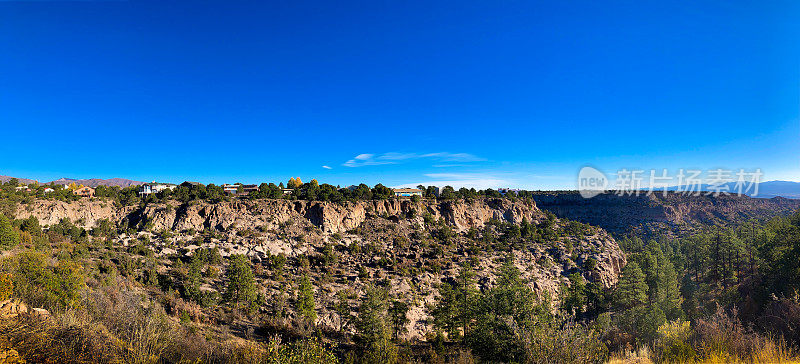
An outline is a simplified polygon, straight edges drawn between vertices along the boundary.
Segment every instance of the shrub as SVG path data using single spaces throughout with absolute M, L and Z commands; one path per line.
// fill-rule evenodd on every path
M 587 271 L 593 271 L 597 268 L 598 264 L 597 260 L 594 258 L 589 257 L 584 263 L 584 269 Z
M 657 330 L 658 337 L 653 346 L 653 353 L 658 362 L 688 362 L 695 359 L 696 353 L 691 344 L 692 330 L 688 321 L 680 320 L 664 323 Z
M 560 326 L 553 323 L 549 323 L 534 326 L 532 329 L 521 332 L 521 344 L 524 351 L 524 362 L 529 363 L 604 363 L 608 357 L 608 350 L 600 338 L 599 333 L 583 325 L 569 322 Z
M 291 364 L 297 363 L 298 364 L 331 364 L 339 362 L 333 352 L 331 351 L 317 339 L 312 337 L 312 338 L 300 340 L 292 344 L 276 348 L 275 342 L 271 342 L 267 353 L 276 362 Z
M 11 278 L 11 274 L 7 273 L 2 273 L 4 274 L 0 274 L 0 301 L 4 301 L 10 298 L 13 292 L 14 287 L 13 282 Z
M 338 261 L 338 256 L 334 250 L 333 245 L 329 243 L 326 243 L 323 249 L 323 265 L 325 266 L 329 266 L 337 263 Z
M 122 253 L 119 258 L 118 271 L 124 276 L 128 277 L 132 277 L 138 267 L 139 263 L 136 259 Z
M 36 251 L 24 251 L 14 257 L 10 269 L 15 294 L 30 304 L 51 309 L 57 307 L 73 307 L 78 303 L 79 291 L 84 285 L 85 279 L 81 266 L 75 262 L 62 260 L 52 265 L 48 264 L 44 254 Z
M 697 320 L 695 327 L 694 346 L 700 357 L 709 361 L 728 362 L 739 361 L 752 362 L 785 362 L 792 358 L 793 353 L 782 339 L 774 340 L 760 335 L 749 328 L 743 326 L 737 317 L 737 311 L 734 307 L 729 313 L 719 307 L 716 312 L 708 318 Z

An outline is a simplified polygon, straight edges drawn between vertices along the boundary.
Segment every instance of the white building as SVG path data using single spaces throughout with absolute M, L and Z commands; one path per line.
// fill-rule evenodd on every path
M 169 189 L 170 190 L 174 189 L 177 186 L 173 184 L 151 182 L 153 183 L 149 183 L 140 185 L 139 195 L 142 196 L 153 194 Z
M 393 190 L 396 197 L 400 197 L 423 196 L 423 194 L 422 190 L 410 188 L 398 188 Z

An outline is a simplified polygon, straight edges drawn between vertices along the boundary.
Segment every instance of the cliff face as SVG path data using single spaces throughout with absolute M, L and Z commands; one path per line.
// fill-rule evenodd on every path
M 359 227 L 369 216 L 383 216 L 397 219 L 411 214 L 412 209 L 417 214 L 427 211 L 435 220 L 440 218 L 459 231 L 474 227 L 481 227 L 492 219 L 518 224 L 525 218 L 530 222 L 539 221 L 543 216 L 534 203 L 512 202 L 502 199 L 459 201 L 426 204 L 421 202 L 415 204 L 409 200 L 364 201 L 343 203 L 273 200 L 261 200 L 253 201 L 237 200 L 212 204 L 201 202 L 182 205 L 176 203 L 147 205 L 141 208 L 133 207 L 118 208 L 109 202 L 83 200 L 71 204 L 58 201 L 37 201 L 31 205 L 21 205 L 17 212 L 17 218 L 37 217 L 42 225 L 52 225 L 67 217 L 78 225 L 90 228 L 102 219 L 134 226 L 147 224 L 150 230 L 166 230 L 177 231 L 213 229 L 219 230 L 238 229 L 272 228 L 293 219 L 305 219 L 327 233 L 340 233 Z
M 119 221 L 133 211 L 134 207 L 119 208 L 112 202 L 85 199 L 70 203 L 61 201 L 45 200 L 36 200 L 30 204 L 19 205 L 16 214 L 16 218 L 26 218 L 30 216 L 35 216 L 42 225 L 53 225 L 58 223 L 62 218 L 67 218 L 77 225 L 85 227 L 94 227 L 99 220 L 106 219 L 113 222 Z

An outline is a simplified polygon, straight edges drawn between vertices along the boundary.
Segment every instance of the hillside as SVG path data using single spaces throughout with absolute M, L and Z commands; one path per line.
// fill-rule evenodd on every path
M 775 218 L 796 207 L 796 200 L 697 196 L 619 196 L 607 194 L 586 200 L 575 194 L 538 194 L 533 197 L 448 199 L 358 199 L 339 202 L 298 200 L 296 195 L 276 198 L 177 195 L 135 200 L 101 197 L 72 200 L 25 198 L 8 201 L 13 222 L 0 217 L 0 238 L 6 241 L 0 293 L 18 300 L 0 303 L 20 319 L 0 321 L 0 356 L 5 344 L 32 363 L 51 354 L 41 348 L 81 347 L 77 355 L 125 357 L 143 329 L 158 327 L 135 355 L 141 359 L 156 355 L 166 362 L 240 362 L 238 358 L 260 358 L 256 362 L 269 362 L 277 356 L 324 355 L 332 362 L 472 362 L 601 362 L 635 345 L 657 343 L 663 330 L 673 326 L 693 338 L 682 343 L 700 351 L 712 342 L 750 343 L 738 358 L 759 356 L 769 363 L 795 356 L 793 347 L 779 353 L 780 342 L 769 338 L 778 333 L 795 343 L 796 326 L 770 319 L 800 312 L 786 293 L 796 289 L 796 260 L 792 259 L 800 216 Z M 636 234 L 615 237 L 605 229 L 576 220 L 603 223 L 609 230 Z M 165 351 L 152 355 L 150 344 L 163 338 Z M 45 326 L 48 335 L 30 334 L 26 329 Z M 68 332 L 65 344 L 45 341 Z M 646 235 L 659 231 L 673 235 L 648 240 Z M 70 309 L 85 317 L 76 326 Z M 669 349 L 655 346 L 657 358 Z M 89 339 L 102 346 L 80 346 Z M 744 330 L 756 322 L 755 332 Z
M 122 187 L 137 186 L 145 183 L 146 182 L 137 181 L 121 178 L 99 179 L 100 178 L 82 179 L 63 178 L 63 177 L 56 180 L 45 182 L 39 182 L 42 184 L 68 185 L 74 183 L 77 185 L 82 185 L 94 188 L 98 186 L 107 186 L 111 187 L 115 186 Z M 31 179 L 13 177 L 11 176 L 0 176 L 0 183 L 5 183 L 12 179 L 16 178 L 21 185 L 37 182 Z
M 2 175 L 0 175 L 0 183 L 5 183 L 17 177 L 15 177 Z M 18 183 L 25 184 L 32 183 L 35 181 L 28 179 L 22 178 L 18 178 L 16 179 L 20 182 Z
M 782 197 L 787 198 L 800 199 L 800 182 L 788 181 L 780 181 L 776 180 L 757 183 L 757 192 L 755 187 L 756 186 L 740 185 L 737 186 L 737 182 L 729 182 L 717 187 L 705 184 L 690 187 L 684 186 L 675 186 L 668 188 L 669 191 L 684 190 L 691 189 L 697 191 L 725 191 L 736 192 L 740 190 L 745 195 L 758 198 L 765 198 Z M 753 196 L 756 192 L 756 196 Z
M 81 179 L 61 178 L 44 184 L 48 184 L 67 185 L 74 183 L 77 185 L 82 185 L 94 188 L 98 186 L 107 186 L 111 187 L 115 186 L 122 187 L 136 186 L 146 183 L 144 182 L 120 178 L 100 179 L 96 178 L 88 179 Z
M 636 196 L 632 195 L 621 196 L 611 193 L 602 194 L 589 199 L 582 198 L 577 192 L 544 192 L 532 196 L 539 207 L 552 212 L 560 218 L 566 218 L 601 227 L 615 234 L 622 234 L 630 231 L 676 233 L 692 230 L 702 225 L 729 225 L 752 219 L 762 221 L 778 216 L 786 216 L 800 208 L 800 200 L 777 197 L 768 199 L 729 195 L 711 196 L 688 196 L 674 193 L 645 195 Z
M 115 207 L 112 202 L 84 200 L 72 203 L 38 200 L 31 204 L 19 206 L 16 218 L 35 216 L 42 225 L 54 225 L 66 217 L 80 226 L 91 228 L 108 221 L 124 231 L 113 240 L 115 246 L 143 246 L 154 251 L 162 274 L 175 270 L 177 257 L 190 256 L 199 249 L 216 248 L 223 257 L 243 253 L 255 264 L 259 289 L 270 302 L 286 302 L 285 281 L 293 282 L 306 272 L 318 288 L 314 295 L 319 309 L 318 324 L 337 330 L 341 324 L 341 317 L 332 309 L 341 291 L 358 295 L 372 279 L 386 281 L 389 294 L 410 304 L 407 339 L 423 340 L 431 330 L 427 306 L 434 303 L 438 286 L 456 276 L 459 265 L 468 259 L 472 261 L 480 284 L 488 288 L 494 284 L 495 273 L 509 251 L 513 253 L 514 263 L 538 294 L 550 293 L 556 299 L 572 273 L 582 274 L 588 281 L 607 288 L 614 284 L 626 260 L 613 238 L 601 229 L 558 219 L 539 210 L 534 203 L 491 198 L 475 201 L 417 202 L 392 200 L 342 203 L 273 200 L 180 203 L 175 202 L 146 205 L 142 207 Z M 218 278 L 206 281 L 203 289 L 222 293 L 224 281 Z M 286 268 L 276 268 L 272 262 L 279 255 L 287 257 Z M 268 312 L 284 309 L 268 305 L 262 308 Z M 520 232 L 520 227 L 529 223 L 532 228 Z M 211 308 L 203 314 L 213 317 L 215 311 Z M 592 267 L 585 269 L 591 259 Z

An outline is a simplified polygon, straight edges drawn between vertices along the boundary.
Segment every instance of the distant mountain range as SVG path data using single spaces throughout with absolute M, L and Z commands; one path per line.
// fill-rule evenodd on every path
M 757 195 L 753 196 L 754 189 L 752 188 L 746 191 L 745 190 L 749 185 L 745 183 L 742 187 L 742 192 L 746 195 L 759 198 L 767 198 L 780 197 L 796 199 L 800 199 L 800 182 L 784 181 L 770 181 L 758 183 L 758 188 Z M 737 193 L 737 187 L 735 181 L 722 185 L 720 191 L 727 191 L 730 193 Z M 709 185 L 705 184 L 696 188 L 700 191 L 713 191 L 718 190 Z M 678 186 L 674 186 L 667 189 L 671 191 L 679 190 Z
M 5 176 L 0 175 L 0 182 L 5 183 L 12 179 L 17 177 Z M 21 178 L 17 178 L 20 184 L 27 184 L 32 183 L 35 181 L 33 180 Z
M 800 182 L 782 181 L 771 181 L 767 182 L 759 183 L 759 189 L 757 197 L 769 198 L 774 197 L 782 197 L 800 199 Z
M 56 180 L 48 182 L 41 182 L 39 183 L 46 184 L 68 185 L 74 183 L 78 185 L 82 185 L 94 188 L 98 186 L 113 186 L 126 187 L 144 184 L 144 182 L 120 178 L 100 179 L 95 178 L 91 179 L 82 179 L 60 178 Z M 27 184 L 35 182 L 34 180 L 22 178 L 17 178 L 20 184 Z M 0 176 L 0 182 L 4 183 L 15 177 L 7 176 Z

